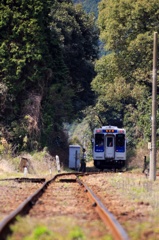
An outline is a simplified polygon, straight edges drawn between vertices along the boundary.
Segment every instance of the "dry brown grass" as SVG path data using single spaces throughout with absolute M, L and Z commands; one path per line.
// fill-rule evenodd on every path
M 140 146 L 135 150 L 135 154 L 131 157 L 129 158 L 128 163 L 128 167 L 131 169 L 143 169 L 145 156 L 146 156 L 146 160 L 149 164 L 150 158 L 150 150 L 148 150 L 148 145 L 146 144 L 142 145 L 144 146 Z M 156 167 L 159 168 L 159 152 L 157 152 L 156 159 L 156 163 L 157 163 Z
M 27 177 L 33 177 L 31 176 L 38 177 L 50 177 L 58 173 L 56 163 L 54 158 L 48 153 L 44 151 L 40 151 L 42 152 L 36 152 L 32 154 L 25 153 L 18 156 L 14 158 L 10 157 L 9 155 L 4 158 L 5 159 L 0 159 L 0 178 L 4 178 L 8 176 L 17 177 L 24 177 L 25 173 L 24 174 L 24 169 L 20 167 L 22 157 L 28 160 Z M 64 171 L 63 165 L 61 164 L 60 163 L 61 171 Z

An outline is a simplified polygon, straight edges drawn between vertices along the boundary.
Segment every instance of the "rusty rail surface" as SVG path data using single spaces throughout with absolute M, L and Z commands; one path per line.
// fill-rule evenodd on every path
M 12 223 L 16 220 L 16 216 L 19 215 L 23 215 L 27 214 L 32 207 L 36 202 L 40 196 L 44 193 L 49 184 L 54 181 L 59 177 L 71 175 L 75 175 L 76 177 L 76 181 L 84 188 L 84 192 L 88 194 L 88 196 L 92 202 L 92 206 L 94 206 L 97 212 L 105 224 L 105 225 L 109 227 L 115 240 L 128 240 L 129 238 L 126 232 L 115 218 L 106 208 L 89 187 L 79 179 L 79 176 L 85 175 L 87 174 L 75 173 L 62 173 L 56 175 L 51 179 L 45 182 L 44 183 L 41 188 L 38 189 L 35 193 L 28 197 L 25 201 L 21 203 L 17 209 L 12 212 L 0 222 L 0 238 L 1 240 L 5 240 L 7 235 L 12 232 L 11 231 L 9 227 L 10 227 L 11 222 Z M 68 179 L 68 181 L 72 181 L 73 182 L 75 180 Z M 67 181 L 63 179 L 62 179 L 59 181 Z

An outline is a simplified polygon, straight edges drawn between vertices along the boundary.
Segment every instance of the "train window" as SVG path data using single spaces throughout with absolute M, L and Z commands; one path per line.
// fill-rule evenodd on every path
M 98 146 L 103 146 L 104 144 L 104 135 L 102 134 L 95 134 L 95 145 Z
M 107 137 L 107 147 L 113 147 L 113 138 L 111 137 Z
M 123 134 L 117 134 L 116 137 L 116 146 L 119 147 L 123 147 L 125 144 L 125 135 Z

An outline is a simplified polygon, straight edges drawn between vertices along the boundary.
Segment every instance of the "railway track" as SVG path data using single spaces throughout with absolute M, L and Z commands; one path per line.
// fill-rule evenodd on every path
M 106 208 L 93 192 L 82 180 L 82 175 L 78 173 L 70 173 L 68 174 L 59 174 L 55 175 L 51 180 L 45 181 L 42 186 L 41 186 L 25 200 L 13 211 L 3 219 L 0 223 L 0 238 L 1 240 L 5 239 L 10 230 L 10 226 L 15 220 L 17 215 L 22 215 L 29 214 L 30 218 L 42 219 L 46 218 L 64 216 L 71 217 L 73 216 L 81 227 L 86 226 L 91 228 L 91 223 L 97 221 L 101 221 L 98 219 L 102 219 L 103 223 L 98 224 L 102 230 L 95 233 L 98 240 L 102 234 L 106 234 L 110 231 L 114 239 L 120 240 L 120 239 L 124 240 L 129 239 L 128 235 L 122 227 L 115 218 Z M 24 181 L 18 179 L 19 184 Z M 44 181 L 42 179 L 36 182 L 42 182 Z M 25 182 L 30 180 L 23 179 Z M 36 180 L 37 179 L 33 179 L 35 184 Z M 102 224 L 107 227 L 103 228 Z

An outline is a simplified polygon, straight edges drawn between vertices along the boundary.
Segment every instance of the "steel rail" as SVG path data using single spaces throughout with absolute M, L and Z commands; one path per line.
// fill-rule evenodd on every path
M 81 186 L 82 185 L 85 189 L 85 191 L 92 202 L 93 203 L 92 206 L 96 208 L 95 209 L 107 227 L 108 226 L 110 229 L 112 234 L 116 240 L 129 240 L 129 238 L 126 232 L 120 224 L 116 219 L 113 214 L 108 211 L 108 210 L 90 188 L 77 177 L 77 180 Z
M 18 206 L 18 208 L 13 211 L 0 222 L 0 240 L 6 240 L 6 236 L 10 234 L 11 233 L 10 224 L 14 223 L 15 220 L 18 215 L 24 215 L 28 213 L 31 208 L 36 202 L 40 196 L 44 193 L 45 190 L 52 181 L 56 180 L 56 178 L 61 176 L 68 175 L 76 175 L 76 176 L 80 173 L 62 173 L 56 175 L 51 179 L 45 182 L 44 183 L 41 188 L 40 188 L 36 191 Z M 19 178 L 18 180 L 20 181 Z
M 11 233 L 10 224 L 14 223 L 15 220 L 18 215 L 23 215 L 27 214 L 32 207 L 36 202 L 41 195 L 43 194 L 50 183 L 56 180 L 57 177 L 59 177 L 67 175 L 74 175 L 76 176 L 75 181 L 76 181 L 85 188 L 85 191 L 88 195 L 90 199 L 93 203 L 92 205 L 93 205 L 101 218 L 106 225 L 107 226 L 109 226 L 112 232 L 112 234 L 115 238 L 117 240 L 127 240 L 129 239 L 126 232 L 125 231 L 114 217 L 106 208 L 102 203 L 87 185 L 82 182 L 79 178 L 79 176 L 82 176 L 86 174 L 76 173 L 62 173 L 56 175 L 51 179 L 45 182 L 44 183 L 41 188 L 40 188 L 34 193 L 21 203 L 17 209 L 13 211 L 0 222 L 0 240 L 6 240 L 6 236 L 10 234 Z M 62 178 L 61 181 L 63 181 Z M 74 180 L 69 180 L 72 181 Z

